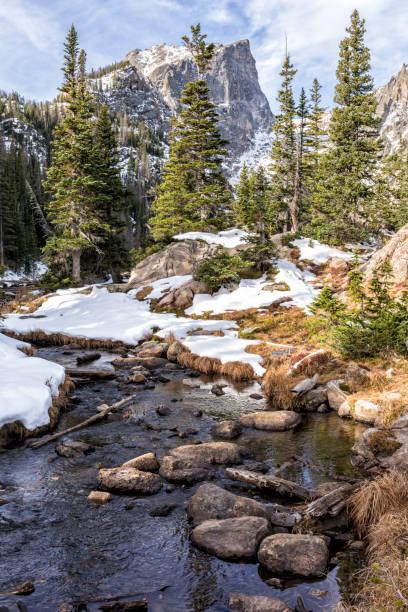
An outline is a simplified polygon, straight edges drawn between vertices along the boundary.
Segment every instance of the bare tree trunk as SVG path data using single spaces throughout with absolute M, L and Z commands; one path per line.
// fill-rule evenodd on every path
M 81 254 L 81 250 L 79 249 L 74 249 L 72 252 L 72 279 L 74 283 L 80 283 L 81 281 L 81 270 L 80 266 Z
M 303 137 L 300 133 L 298 140 L 296 166 L 295 176 L 294 191 L 293 197 L 290 203 L 289 207 L 292 226 L 292 230 L 296 233 L 299 229 L 298 218 L 298 210 L 300 201 L 301 189 L 301 175 L 302 153 L 303 144 L 302 141 Z
M 5 265 L 4 256 L 4 238 L 3 221 L 3 217 L 2 206 L 0 203 L 0 266 L 4 266 Z
M 113 284 L 117 284 L 121 283 L 122 278 L 120 272 L 119 266 L 116 266 L 118 265 L 112 263 L 110 266 L 112 281 Z

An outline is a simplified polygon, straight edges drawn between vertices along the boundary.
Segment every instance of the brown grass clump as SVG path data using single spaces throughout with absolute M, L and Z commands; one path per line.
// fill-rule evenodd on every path
M 408 479 L 406 475 L 401 472 L 394 471 L 385 474 L 371 481 L 366 481 L 361 488 L 352 495 L 349 501 L 349 509 L 351 518 L 357 529 L 359 537 L 366 535 L 370 527 L 379 521 L 382 516 L 388 512 L 408 508 Z
M 291 390 L 295 384 L 292 377 L 288 376 L 288 362 L 283 362 L 276 366 L 271 366 L 267 371 L 264 377 L 262 387 L 268 397 L 274 404 L 277 408 L 284 409 L 289 409 L 293 407 L 294 401 L 294 396 Z
M 222 364 L 220 360 L 216 358 L 204 357 L 199 357 L 196 362 L 195 368 L 201 372 L 207 375 L 219 374 L 222 368 Z
M 37 346 L 42 346 L 46 347 L 51 346 L 62 346 L 74 343 L 86 349 L 96 349 L 101 348 L 113 351 L 126 348 L 126 349 L 131 348 L 129 345 L 125 345 L 122 341 L 93 339 L 71 336 L 59 333 L 47 333 L 41 330 L 37 330 L 21 333 L 16 333 L 6 329 L 1 332 L 15 339 L 26 341 Z
M 397 449 L 401 447 L 401 443 L 397 441 L 391 432 L 387 432 L 383 430 L 379 430 L 371 435 L 369 439 L 367 444 L 370 450 L 375 454 L 390 455 L 394 453 Z
M 177 361 L 179 365 L 183 368 L 191 368 L 195 369 L 196 368 L 196 364 L 199 357 L 198 355 L 194 354 L 189 351 L 189 349 L 185 349 L 184 351 L 177 356 Z
M 253 369 L 251 365 L 240 361 L 230 361 L 222 365 L 221 370 L 221 375 L 230 377 L 235 381 L 250 380 L 254 378 L 254 373 Z
M 303 351 L 298 351 L 291 356 L 291 363 L 296 367 L 295 369 L 296 373 L 302 373 L 308 376 L 314 375 L 317 371 L 321 371 L 323 366 L 325 366 L 333 360 L 333 356 L 330 350 L 316 350 L 318 351 L 307 352 Z
M 137 300 L 141 301 L 145 300 L 152 291 L 153 289 L 153 287 L 149 286 L 145 286 L 147 287 L 144 287 L 137 292 L 135 296 Z

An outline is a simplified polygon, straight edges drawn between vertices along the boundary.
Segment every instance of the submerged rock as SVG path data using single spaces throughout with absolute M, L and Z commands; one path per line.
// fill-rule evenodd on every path
M 225 440 L 231 440 L 237 438 L 242 432 L 242 425 L 235 421 L 229 421 L 225 420 L 215 424 L 212 426 L 211 431 L 212 436 L 224 439 Z
M 55 451 L 60 457 L 74 458 L 89 454 L 95 451 L 95 447 L 91 445 L 78 441 L 61 441 L 55 446 Z
M 99 486 L 105 489 L 122 493 L 136 493 L 146 495 L 150 495 L 158 492 L 162 486 L 162 481 L 159 475 L 139 470 L 132 467 L 118 467 L 120 468 L 100 469 L 98 475 L 98 482 Z
M 87 501 L 99 504 L 104 504 L 108 502 L 111 498 L 111 494 L 109 492 L 97 491 L 91 491 L 87 498 Z
M 306 577 L 317 577 L 323 575 L 327 566 L 329 555 L 329 551 L 326 542 L 322 537 L 313 535 L 287 534 L 282 533 L 270 536 L 263 540 L 258 553 L 258 559 L 260 563 L 266 566 L 269 571 L 278 575 L 285 574 L 289 574 L 298 575 Z
M 269 531 L 268 521 L 264 518 L 258 517 L 247 516 L 239 518 L 233 518 L 222 520 L 211 520 L 205 521 L 192 530 L 191 539 L 194 545 L 203 550 L 222 559 L 228 560 L 251 559 L 255 557 L 259 544 Z
M 280 410 L 282 411 L 269 411 L 253 413 L 243 416 L 238 420 L 243 426 L 268 431 L 283 431 L 295 428 L 301 423 L 301 416 L 293 411 Z
M 284 602 L 278 599 L 265 596 L 248 595 L 240 593 L 232 593 L 229 598 L 228 606 L 230 610 L 233 610 L 239 612 L 293 612 L 293 610 Z

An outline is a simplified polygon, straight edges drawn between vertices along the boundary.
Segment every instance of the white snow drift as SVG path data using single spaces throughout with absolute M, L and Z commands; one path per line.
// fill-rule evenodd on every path
M 217 234 L 206 232 L 195 232 L 195 231 L 179 234 L 174 236 L 174 239 L 179 240 L 202 240 L 210 244 L 218 244 L 227 248 L 233 248 L 246 243 L 248 236 L 248 234 L 242 230 L 238 229 L 230 229 L 232 230 L 222 231 Z
M 65 378 L 64 367 L 46 360 L 34 357 L 27 357 L 18 347 L 30 346 L 23 342 L 12 339 L 0 333 L 0 428 L 5 424 L 20 420 L 27 429 L 32 430 L 38 427 L 49 423 L 49 416 L 48 411 L 52 404 L 52 397 L 58 395 L 58 388 Z

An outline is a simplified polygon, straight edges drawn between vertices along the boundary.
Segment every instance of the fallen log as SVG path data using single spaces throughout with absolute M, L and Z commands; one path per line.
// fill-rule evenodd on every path
M 71 378 L 87 378 L 93 380 L 107 380 L 115 378 L 116 375 L 114 370 L 109 369 L 101 370 L 95 370 L 76 368 L 66 368 L 66 372 L 68 373 Z
M 104 409 L 82 422 L 72 427 L 56 433 L 46 437 L 32 444 L 30 448 L 36 449 L 67 434 L 81 429 L 89 425 L 101 420 L 111 412 L 120 408 L 133 401 L 136 397 L 136 395 L 131 395 L 116 403 L 111 406 L 106 405 Z
M 328 514 L 332 516 L 337 516 L 345 507 L 346 500 L 357 487 L 358 485 L 345 484 L 324 495 L 308 504 L 303 513 L 305 517 L 316 518 L 320 518 Z
M 278 493 L 283 496 L 295 497 L 303 500 L 310 501 L 318 497 L 319 495 L 316 491 L 309 489 L 290 481 L 268 474 L 267 475 L 251 472 L 247 470 L 238 468 L 226 468 L 226 475 L 233 480 L 256 486 L 257 488 L 270 490 Z

